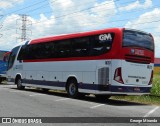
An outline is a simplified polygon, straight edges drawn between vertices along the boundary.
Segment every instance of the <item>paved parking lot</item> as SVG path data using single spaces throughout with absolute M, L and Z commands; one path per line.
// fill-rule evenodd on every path
M 160 109 L 158 106 L 154 106 L 148 105 L 129 102 L 125 101 L 115 100 L 111 99 L 106 102 L 100 103 L 102 102 L 97 102 L 95 98 L 92 96 L 86 96 L 85 98 L 81 99 L 72 99 L 68 98 L 66 93 L 62 93 L 54 92 L 43 93 L 42 91 L 29 88 L 28 88 L 24 90 L 17 90 L 15 85 L 0 85 L 0 100 L 1 98 L 0 107 L 0 113 L 1 117 L 159 117 L 160 115 Z

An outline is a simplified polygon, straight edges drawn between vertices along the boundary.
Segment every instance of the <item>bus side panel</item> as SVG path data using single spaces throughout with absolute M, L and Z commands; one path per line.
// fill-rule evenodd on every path
M 62 74 L 64 73 L 61 72 L 49 72 L 48 75 L 49 78 L 48 79 L 49 81 L 58 82 L 62 80 L 63 76 Z
M 84 72 L 82 72 L 82 77 L 83 75 L 82 80 L 83 81 L 79 83 L 79 92 L 91 93 L 95 93 L 95 89 L 96 77 L 96 73 L 91 71 L 86 72 L 88 71 Z
M 26 71 L 26 80 L 37 80 L 37 76 L 35 71 Z
M 18 72 L 22 74 L 23 84 L 25 86 L 30 86 L 42 88 L 55 89 L 65 90 L 66 83 L 69 77 L 75 77 L 77 80 L 79 91 L 80 92 L 97 94 L 103 92 L 108 93 L 109 89 L 108 90 L 108 85 L 111 85 L 112 79 L 111 73 L 113 73 L 111 68 L 112 62 L 111 60 L 90 60 L 86 61 L 71 61 L 41 62 L 25 62 L 21 63 L 23 70 L 19 71 L 15 71 Z

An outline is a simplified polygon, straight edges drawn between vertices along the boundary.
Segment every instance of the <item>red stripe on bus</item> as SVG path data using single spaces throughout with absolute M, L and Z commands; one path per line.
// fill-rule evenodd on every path
M 78 33 L 71 34 L 61 35 L 54 36 L 41 38 L 32 40 L 29 44 L 35 44 L 49 42 L 59 40 L 69 39 L 74 38 L 82 37 L 94 35 L 98 34 L 102 34 L 107 32 L 111 32 L 118 33 L 122 32 L 124 28 L 112 28 L 110 29 L 106 29 L 95 31 L 88 32 Z

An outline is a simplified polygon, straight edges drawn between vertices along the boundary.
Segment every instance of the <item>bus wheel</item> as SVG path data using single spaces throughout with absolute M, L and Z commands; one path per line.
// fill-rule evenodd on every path
M 68 92 L 69 97 L 73 98 L 77 98 L 78 96 L 78 90 L 77 81 L 74 79 L 72 79 L 68 81 L 67 90 L 67 94 Z
M 22 81 L 19 77 L 17 80 L 17 87 L 19 90 L 23 90 L 25 87 L 26 86 L 22 86 Z
M 108 95 L 95 95 L 96 99 L 99 101 L 106 101 L 112 96 Z

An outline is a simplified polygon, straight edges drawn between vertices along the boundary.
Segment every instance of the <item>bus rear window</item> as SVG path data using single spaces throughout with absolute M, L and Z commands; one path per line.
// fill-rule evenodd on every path
M 139 31 L 125 30 L 123 34 L 123 47 L 139 47 L 151 50 L 152 51 L 154 51 L 154 45 L 153 41 L 152 36 L 146 33 L 140 32 Z

